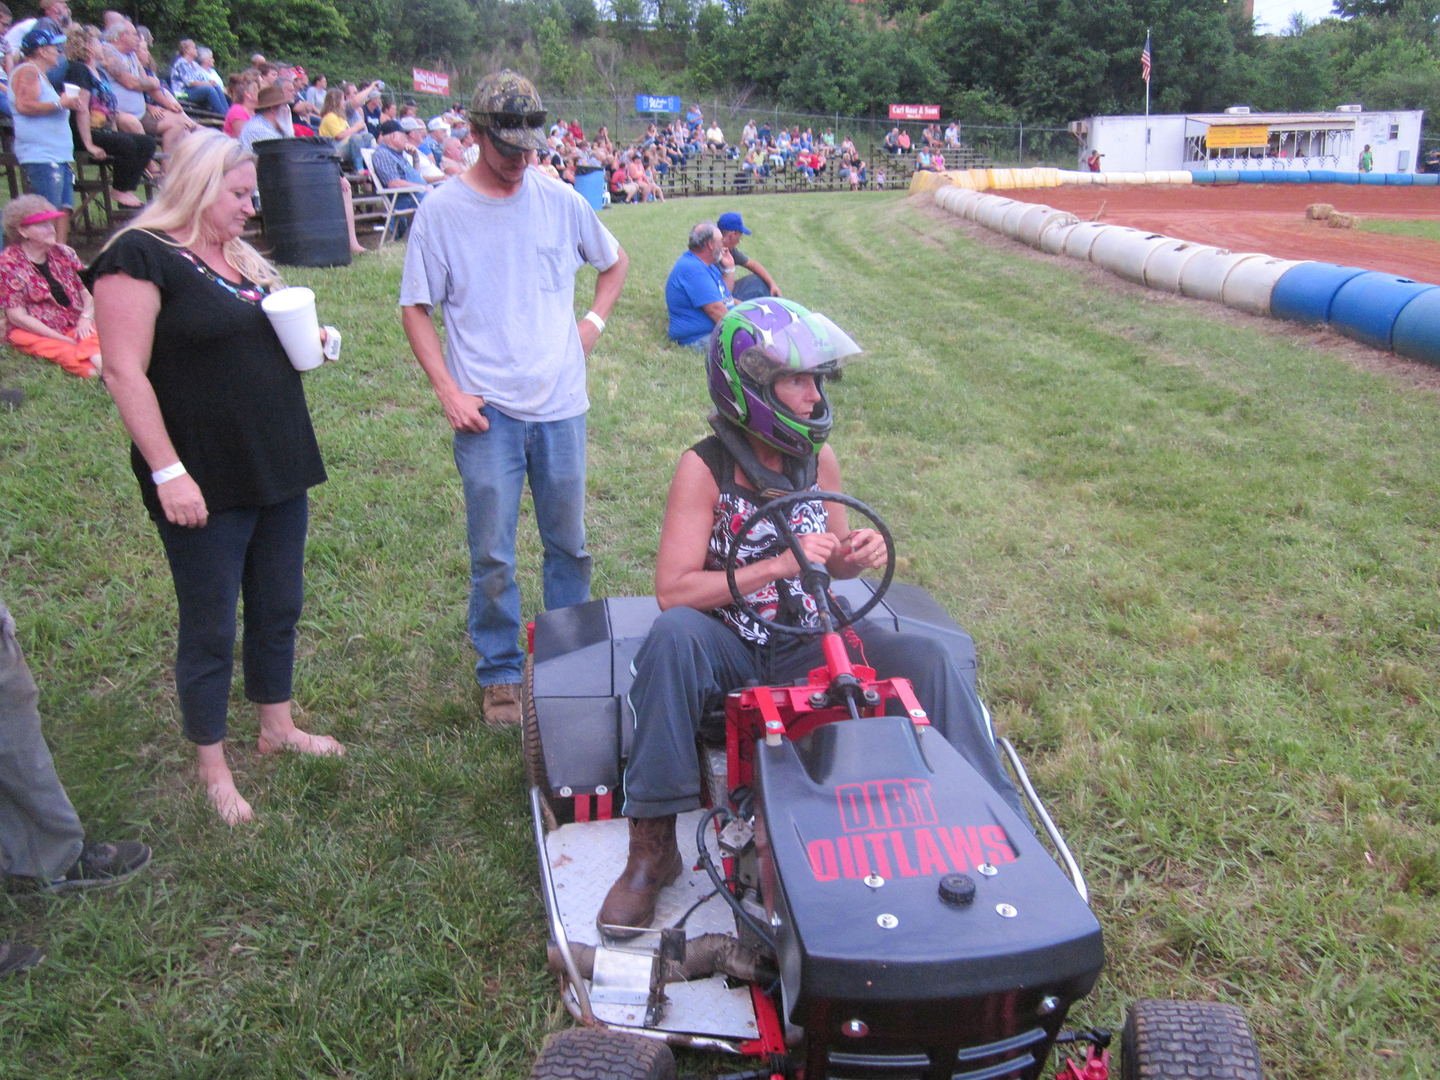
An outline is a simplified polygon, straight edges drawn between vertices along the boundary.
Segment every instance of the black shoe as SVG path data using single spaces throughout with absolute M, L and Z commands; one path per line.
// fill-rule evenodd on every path
M 7 407 L 11 409 L 18 408 L 22 405 L 25 399 L 25 395 L 23 391 L 18 389 L 0 388 L 0 407 Z
M 56 893 L 80 889 L 113 885 L 127 878 L 150 862 L 153 853 L 148 845 L 138 842 L 88 844 L 75 863 L 63 877 L 51 883 L 50 891 Z
M 45 958 L 44 951 L 36 947 L 12 942 L 0 942 L 0 978 L 34 968 Z

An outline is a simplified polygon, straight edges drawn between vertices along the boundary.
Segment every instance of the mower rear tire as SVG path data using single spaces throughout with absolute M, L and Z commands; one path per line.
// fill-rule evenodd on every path
M 676 1080 L 676 1066 L 670 1048 L 663 1042 L 641 1036 L 600 1028 L 572 1028 L 553 1035 L 546 1041 L 531 1070 L 531 1080 Z
M 1121 1040 L 1121 1080 L 1262 1080 L 1260 1057 L 1244 1012 L 1236 1006 L 1212 1002 L 1143 999 L 1137 1001 L 1129 1008 Z

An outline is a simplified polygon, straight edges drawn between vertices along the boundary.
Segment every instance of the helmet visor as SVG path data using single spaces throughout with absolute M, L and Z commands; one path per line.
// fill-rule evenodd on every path
M 843 329 L 821 313 L 807 312 L 777 329 L 761 329 L 754 346 L 746 349 L 738 359 L 738 365 L 743 373 L 764 386 L 784 376 L 805 372 L 829 373 L 837 370 L 863 350 Z

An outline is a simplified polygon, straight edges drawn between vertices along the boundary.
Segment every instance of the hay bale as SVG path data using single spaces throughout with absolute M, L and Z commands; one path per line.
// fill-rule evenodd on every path
M 1318 203 L 1307 205 L 1306 212 L 1306 218 L 1310 220 L 1326 220 L 1336 211 L 1332 204 Z
M 1356 227 L 1361 219 L 1356 215 L 1339 212 L 1332 212 L 1327 220 L 1328 226 L 1332 228 L 1352 229 Z

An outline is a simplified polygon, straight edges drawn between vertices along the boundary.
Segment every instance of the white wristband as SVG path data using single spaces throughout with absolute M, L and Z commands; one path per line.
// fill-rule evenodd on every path
M 586 313 L 583 317 L 583 321 L 591 322 L 601 333 L 605 330 L 606 322 L 597 313 L 592 310 Z
M 162 469 L 152 472 L 152 480 L 157 487 L 162 484 L 187 473 L 186 469 L 182 462 L 177 461 L 173 464 Z

